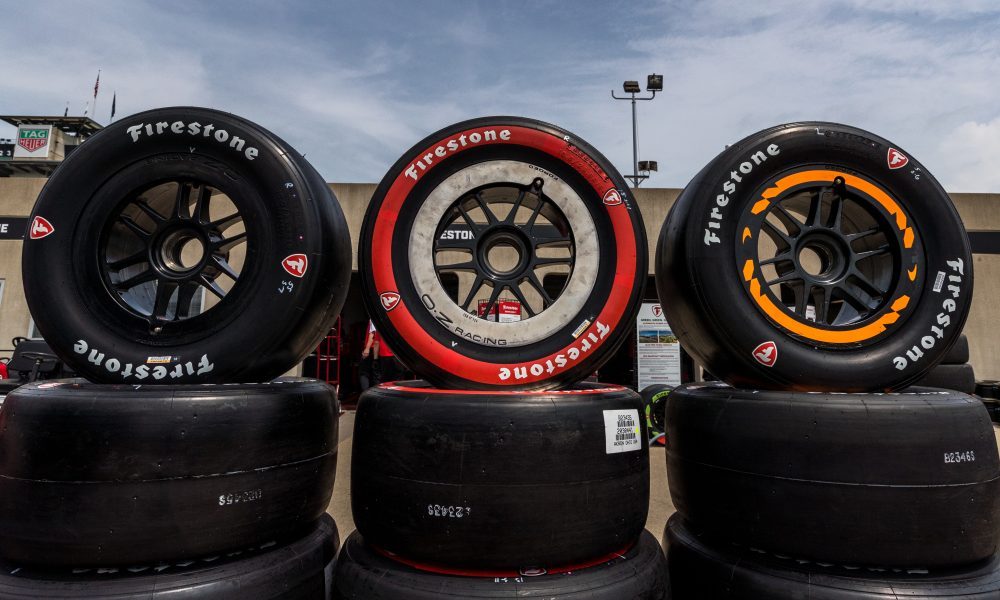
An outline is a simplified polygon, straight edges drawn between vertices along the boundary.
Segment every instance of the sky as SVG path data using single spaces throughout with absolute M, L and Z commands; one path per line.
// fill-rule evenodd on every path
M 89 114 L 105 125 L 116 93 L 116 118 L 159 106 L 198 105 L 234 112 L 271 130 L 303 153 L 329 182 L 378 182 L 396 159 L 425 136 L 460 120 L 489 115 L 519 115 L 558 124 L 594 145 L 623 173 L 631 172 L 631 111 L 629 103 L 611 99 L 626 78 L 644 82 L 650 72 L 664 75 L 664 92 L 638 105 L 639 158 L 660 163 L 647 186 L 680 188 L 724 147 L 756 131 L 787 121 L 818 120 L 847 123 L 884 136 L 922 162 L 950 192 L 1000 192 L 1000 2 L 989 0 L 754 0 L 644 1 L 592 0 L 393 1 L 203 0 L 196 2 L 1 0 L 4 33 L 0 35 L 0 114 L 62 115 L 68 103 L 70 115 Z M 92 94 L 98 69 L 102 74 L 95 112 Z M 14 137 L 14 129 L 2 123 L 0 137 Z

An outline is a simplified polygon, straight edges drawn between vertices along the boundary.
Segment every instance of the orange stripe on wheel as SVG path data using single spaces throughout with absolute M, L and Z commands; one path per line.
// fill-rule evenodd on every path
M 789 331 L 807 339 L 820 342 L 844 344 L 861 342 L 879 335 L 900 318 L 900 312 L 908 306 L 910 298 L 905 295 L 898 298 L 892 303 L 890 312 L 881 316 L 878 320 L 860 328 L 849 330 L 829 330 L 817 328 L 798 321 L 772 302 L 771 298 L 761 292 L 761 282 L 754 277 L 755 266 L 752 260 L 747 260 L 743 268 L 744 279 L 750 282 L 750 295 L 768 317 Z

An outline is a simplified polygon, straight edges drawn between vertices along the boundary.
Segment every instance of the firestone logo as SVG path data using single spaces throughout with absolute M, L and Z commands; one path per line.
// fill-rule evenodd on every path
M 48 236 L 54 232 L 54 228 L 50 222 L 41 216 L 36 216 L 31 225 L 29 232 L 29 239 L 34 240 L 41 239 Z
M 468 146 L 486 142 L 507 141 L 511 140 L 511 132 L 507 129 L 498 130 L 492 129 L 486 129 L 481 131 L 474 131 L 468 134 L 464 133 L 445 142 L 428 152 L 411 164 L 405 171 L 406 176 L 411 178 L 415 181 L 431 166 L 436 158 L 444 158 L 450 154 Z
M 622 198 L 619 192 L 614 188 L 610 188 L 605 194 L 603 198 L 603 203 L 609 206 L 613 206 L 622 204 Z
M 909 161 L 908 157 L 899 150 L 889 147 L 887 155 L 887 161 L 889 169 L 894 170 L 904 167 Z
M 778 356 L 778 350 L 774 341 L 768 341 L 760 344 L 753 351 L 753 356 L 756 361 L 766 367 L 773 367 L 777 360 Z
M 294 254 L 285 258 L 282 262 L 282 267 L 290 274 L 295 277 L 299 278 L 303 277 L 308 267 L 308 260 L 306 254 Z
M 380 301 L 384 309 L 388 312 L 394 309 L 399 304 L 400 298 L 398 293 L 390 291 L 391 292 L 384 292 L 380 294 Z

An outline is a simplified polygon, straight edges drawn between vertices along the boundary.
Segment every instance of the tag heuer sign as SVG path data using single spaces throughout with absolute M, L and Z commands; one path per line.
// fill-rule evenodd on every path
M 39 158 L 48 159 L 52 125 L 22 125 L 18 127 L 17 145 L 14 156 L 16 158 Z

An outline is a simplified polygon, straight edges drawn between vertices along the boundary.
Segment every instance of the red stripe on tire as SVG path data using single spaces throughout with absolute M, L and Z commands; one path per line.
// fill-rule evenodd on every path
M 577 344 L 572 343 L 549 355 L 529 362 L 517 363 L 490 363 L 470 358 L 442 345 L 419 326 L 406 305 L 402 301 L 387 315 L 394 328 L 414 349 L 436 366 L 463 379 L 491 385 L 521 385 L 549 379 L 555 375 L 545 372 L 518 379 L 513 376 L 506 381 L 499 380 L 499 370 L 506 367 L 512 371 L 555 360 Z M 611 294 L 600 314 L 576 340 L 583 340 L 587 334 L 596 331 L 596 320 L 614 330 L 629 307 L 636 271 L 636 237 L 627 205 L 623 203 L 605 207 L 609 212 L 616 238 L 617 260 Z M 589 157 L 584 158 L 574 145 L 554 135 L 526 127 L 493 125 L 451 134 L 450 138 L 479 132 L 482 137 L 487 129 L 508 129 L 511 133 L 509 140 L 484 141 L 475 145 L 511 144 L 538 149 L 570 164 L 587 180 L 600 198 L 615 184 Z M 398 175 L 382 201 L 373 231 L 373 240 L 392 240 L 400 209 L 417 181 L 407 176 L 405 170 Z M 391 243 L 372 244 L 372 273 L 377 293 L 399 290 L 393 272 Z M 436 142 L 417 156 L 432 154 L 441 142 Z M 607 338 L 592 343 L 589 352 L 594 352 Z M 449 156 L 466 151 L 471 145 L 452 152 Z M 585 360 L 587 353 L 581 353 L 580 361 Z M 428 169 L 442 163 L 435 161 Z

